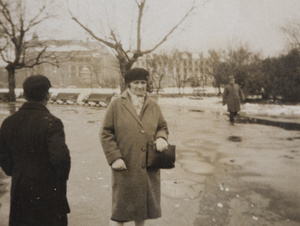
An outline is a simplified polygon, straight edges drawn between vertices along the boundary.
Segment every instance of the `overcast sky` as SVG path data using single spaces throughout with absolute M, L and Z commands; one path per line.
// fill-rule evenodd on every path
M 250 51 L 259 52 L 265 57 L 279 54 L 283 52 L 287 44 L 287 40 L 281 28 L 291 22 L 300 22 L 300 0 L 196 0 L 200 6 L 195 12 L 167 42 L 158 49 L 158 51 L 174 48 L 182 50 L 199 51 L 205 53 L 210 49 L 220 50 L 238 44 L 248 45 Z M 135 39 L 135 27 L 137 8 L 135 4 L 135 0 L 67 0 L 70 8 L 76 17 L 89 26 L 99 37 L 101 32 L 107 33 L 106 26 L 108 24 L 118 30 L 124 44 L 128 44 L 131 36 Z M 143 49 L 149 48 L 153 47 L 167 31 L 179 21 L 191 5 L 192 0 L 148 0 L 143 23 Z M 68 11 L 61 11 L 62 17 L 43 26 L 43 38 L 61 38 L 65 39 L 72 38 L 86 40 L 86 36 L 82 29 L 71 19 Z M 29 0 L 33 5 L 36 4 L 36 0 Z M 65 0 L 58 0 L 58 2 L 65 4 Z

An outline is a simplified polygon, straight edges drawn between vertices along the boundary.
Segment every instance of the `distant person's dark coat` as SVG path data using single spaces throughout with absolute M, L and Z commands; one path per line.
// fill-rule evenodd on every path
M 239 85 L 237 84 L 229 84 L 224 88 L 223 95 L 223 104 L 227 104 L 227 110 L 230 112 L 236 112 L 240 111 L 240 108 L 241 100 L 244 100 L 244 95 Z
M 160 200 L 161 196 L 160 185 L 160 169 L 147 170 L 146 165 L 146 151 L 148 142 L 154 142 L 159 136 L 167 140 L 168 136 L 168 131 L 167 124 L 156 101 L 149 97 L 146 98 L 140 117 L 136 112 L 126 90 L 121 97 L 117 97 L 109 104 L 103 124 L 102 132 L 100 134 L 101 143 L 109 165 L 119 158 L 123 159 L 128 169 L 121 171 L 112 170 L 112 219 L 119 221 L 128 221 L 143 220 L 157 218 L 161 216 L 161 211 Z
M 10 226 L 25 225 L 39 226 L 44 225 L 55 226 L 54 220 L 59 216 L 70 212 L 66 194 L 66 182 L 68 178 L 70 169 L 70 157 L 68 148 L 65 142 L 65 136 L 61 120 L 52 115 L 44 105 L 38 103 L 26 102 L 18 111 L 7 118 L 3 121 L 0 132 L 0 165 L 7 175 L 12 176 L 11 197 Z

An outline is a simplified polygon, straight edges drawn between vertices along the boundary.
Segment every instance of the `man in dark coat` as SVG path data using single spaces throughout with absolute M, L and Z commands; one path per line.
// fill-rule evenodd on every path
M 5 119 L 2 124 L 0 131 L 0 166 L 7 175 L 12 176 L 10 217 L 9 222 L 9 226 L 64 226 L 68 224 L 67 219 L 67 215 L 70 211 L 66 195 L 66 184 L 70 170 L 70 156 L 68 148 L 65 142 L 65 136 L 62 121 L 50 113 L 46 106 L 50 96 L 48 91 L 51 86 L 50 82 L 44 75 L 34 75 L 27 78 L 23 83 L 24 95 L 27 101 L 18 111 Z
M 223 94 L 223 105 L 227 104 L 227 109 L 230 114 L 229 116 L 231 125 L 232 123 L 233 125 L 235 121 L 234 119 L 240 109 L 240 103 L 245 99 L 244 96 L 243 92 L 239 85 L 235 83 L 235 80 L 233 76 L 229 76 L 229 83 L 225 88 Z

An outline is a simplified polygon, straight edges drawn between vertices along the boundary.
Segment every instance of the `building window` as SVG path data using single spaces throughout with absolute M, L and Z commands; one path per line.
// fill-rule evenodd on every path
M 70 71 L 71 78 L 76 78 L 77 76 L 77 71 L 76 66 L 72 65 L 71 66 L 71 73 Z

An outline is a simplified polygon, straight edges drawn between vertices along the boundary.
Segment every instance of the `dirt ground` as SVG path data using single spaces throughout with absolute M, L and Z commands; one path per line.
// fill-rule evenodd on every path
M 177 146 L 176 165 L 174 169 L 161 171 L 162 193 L 162 206 L 163 216 L 159 219 L 147 221 L 147 226 L 243 226 L 288 225 L 293 226 L 300 225 L 300 183 L 299 179 L 300 151 L 300 131 L 290 131 L 275 127 L 255 124 L 238 124 L 231 126 L 228 122 L 227 116 L 209 109 L 205 106 L 196 106 L 184 107 L 172 104 L 172 98 L 170 104 L 161 106 L 170 130 L 169 142 Z M 72 165 L 70 177 L 68 184 L 68 197 L 71 209 L 69 216 L 69 226 L 85 226 L 108 225 L 111 205 L 110 171 L 100 145 L 98 134 L 106 108 L 71 105 L 49 105 L 50 112 L 62 119 L 65 126 L 67 143 L 71 151 Z M 6 226 L 8 218 L 10 178 L 5 178 L 0 186 L 5 192 L 0 193 L 0 226 Z M 0 113 L 1 122 L 8 114 L 3 109 Z M 1 109 L 7 108 L 3 103 Z

